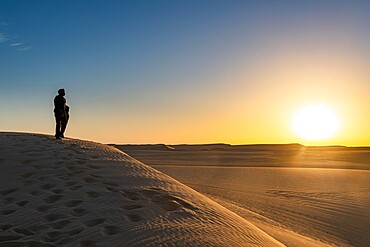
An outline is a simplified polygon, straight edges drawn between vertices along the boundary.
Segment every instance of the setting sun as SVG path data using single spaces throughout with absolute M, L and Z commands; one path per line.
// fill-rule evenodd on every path
M 300 109 L 295 115 L 293 121 L 293 127 L 295 132 L 301 137 L 307 140 L 320 140 L 328 138 L 334 135 L 337 130 L 339 126 L 339 122 L 337 117 L 333 110 L 329 107 L 325 105 L 321 104 L 317 104 L 313 105 L 310 105 Z

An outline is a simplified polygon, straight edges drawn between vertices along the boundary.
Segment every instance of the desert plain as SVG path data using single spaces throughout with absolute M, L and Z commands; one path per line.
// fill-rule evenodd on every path
M 122 145 L 117 147 L 123 150 L 133 157 L 176 179 L 208 197 L 252 223 L 285 245 L 292 246 L 369 246 L 370 242 L 370 147 L 348 147 L 340 146 L 318 147 L 308 147 L 297 144 L 275 145 L 242 145 L 210 144 L 208 145 Z

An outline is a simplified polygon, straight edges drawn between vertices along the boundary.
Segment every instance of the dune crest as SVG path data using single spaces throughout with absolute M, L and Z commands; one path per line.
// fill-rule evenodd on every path
M 166 175 L 141 163 L 115 148 L 93 142 L 71 139 L 56 141 L 50 136 L 34 134 L 8 133 L 0 133 L 0 186 L 1 204 L 0 246 L 146 246 L 156 246 L 160 245 L 173 246 L 283 246 L 282 244 L 252 224 L 204 196 Z

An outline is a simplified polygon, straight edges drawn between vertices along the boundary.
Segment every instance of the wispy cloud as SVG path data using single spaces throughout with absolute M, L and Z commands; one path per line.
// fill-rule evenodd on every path
M 18 51 L 29 51 L 33 49 L 33 47 L 26 44 L 27 43 L 21 42 L 19 41 L 17 36 L 14 36 L 10 37 L 7 33 L 3 32 L 2 33 L 0 29 L 0 44 L 8 42 L 8 47 L 11 47 L 17 50 Z M 0 19 L 0 28 L 4 26 L 9 26 L 10 24 Z
M 27 46 L 25 47 L 21 47 L 16 50 L 20 51 L 29 51 L 33 49 L 33 47 L 31 46 Z
M 8 26 L 11 24 L 7 22 L 3 20 L 4 19 L 0 17 L 0 26 Z
M 4 42 L 8 41 L 8 36 L 6 34 L 2 33 L 0 33 L 0 43 L 4 43 Z
M 9 46 L 14 47 L 22 46 L 24 43 L 20 42 L 16 43 L 13 43 L 9 44 Z

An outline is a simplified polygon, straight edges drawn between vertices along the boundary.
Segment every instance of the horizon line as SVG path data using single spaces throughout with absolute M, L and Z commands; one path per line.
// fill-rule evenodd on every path
M 70 136 L 72 137 L 67 137 L 67 138 L 84 140 L 96 142 L 99 142 L 106 145 L 166 145 L 170 146 L 183 145 L 199 145 L 197 146 L 206 145 L 218 145 L 241 146 L 246 146 L 269 145 L 299 145 L 305 147 L 349 147 L 347 148 L 355 147 L 370 148 L 370 144 L 362 145 L 345 145 L 341 144 L 319 145 L 305 145 L 297 142 L 277 143 L 252 143 L 234 144 L 219 142 L 214 142 L 208 143 L 204 142 L 200 143 L 122 143 L 102 142 L 92 139 L 83 139 L 83 137 L 74 137 Z M 34 134 L 54 136 L 53 134 L 44 132 L 31 132 L 12 130 L 0 130 L 0 133 L 15 133 Z

